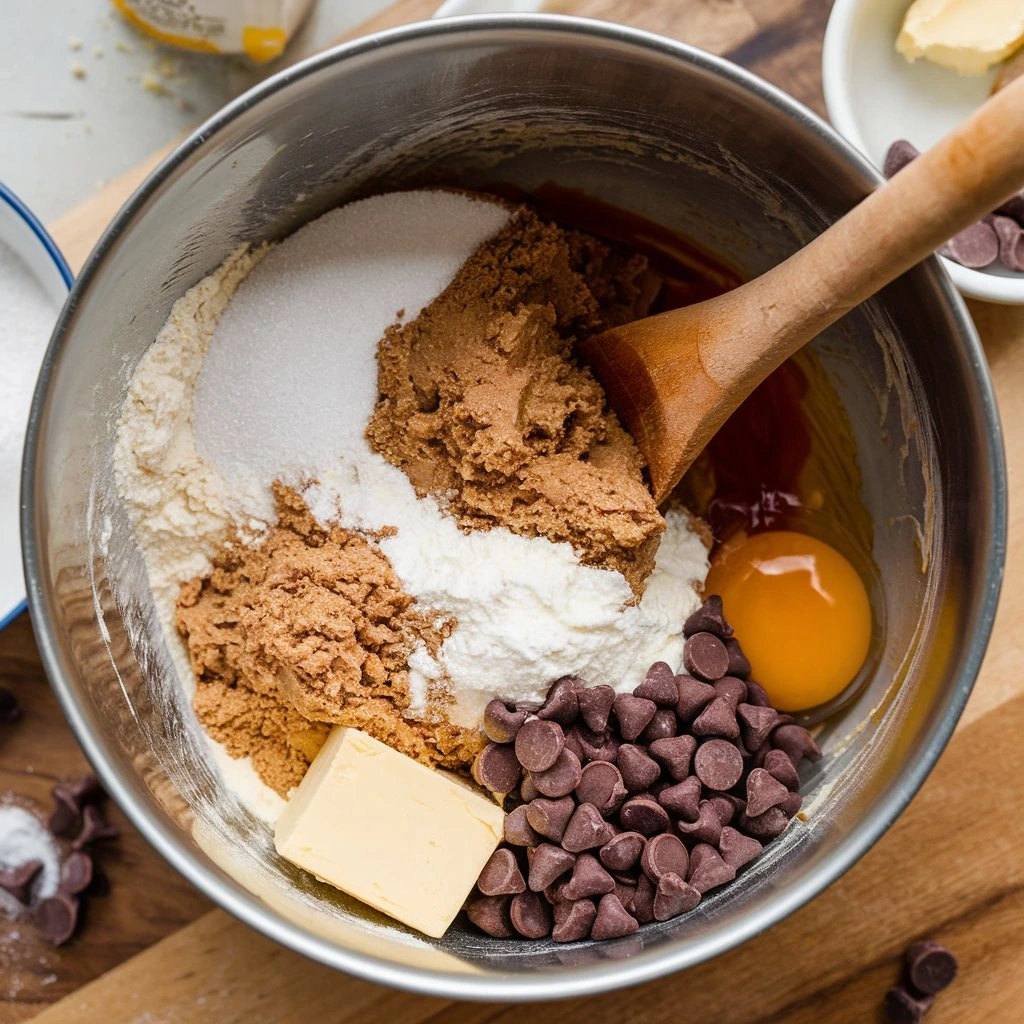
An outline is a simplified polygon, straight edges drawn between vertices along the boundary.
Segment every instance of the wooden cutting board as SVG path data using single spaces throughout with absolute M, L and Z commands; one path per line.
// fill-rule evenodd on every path
M 817 900 L 758 938 L 708 964 L 621 995 L 569 1001 L 546 1011 L 567 1024 L 714 1020 L 720 1022 L 860 1022 L 876 1020 L 882 994 L 898 973 L 898 956 L 909 940 L 928 934 L 948 943 L 961 959 L 961 978 L 935 1003 L 928 1024 L 1018 1021 L 1024 1019 L 1024 791 L 1017 777 L 1024 767 L 1023 591 L 1015 584 L 1024 566 L 1024 487 L 1016 471 L 1024 461 L 1024 310 L 976 305 L 971 308 L 985 343 L 1003 415 L 1010 475 L 1010 537 L 1006 588 L 985 665 L 960 727 L 931 777 L 906 813 L 863 860 Z M 374 1016 L 391 1024 L 481 1024 L 486 1021 L 534 1024 L 536 1008 L 456 1003 L 402 994 L 329 971 L 282 949 L 218 911 L 211 911 L 36 1016 L 44 1024 L 103 1021 L 108 1024 L 303 1022 L 317 1017 L 340 1023 Z M 820 43 L 830 4 L 817 0 L 573 0 L 557 9 L 631 23 L 705 47 L 749 67 L 821 113 Z M 55 978 L 54 989 L 95 973 L 89 966 L 119 961 L 111 943 L 129 950 L 201 912 L 202 902 L 129 832 L 121 863 L 110 869 L 121 912 L 105 925 L 105 945 L 92 944 L 88 933 L 39 968 Z M 39 794 L 77 759 L 42 682 L 26 622 L 0 638 L 0 674 L 33 685 L 37 723 L 16 756 L 35 758 Z M 73 267 L 80 266 L 99 233 L 127 196 L 164 154 L 157 154 L 51 226 Z M 427 16 L 437 0 L 402 0 L 364 28 L 381 28 Z M 0 1004 L 0 1022 L 22 1020 L 33 1004 L 15 999 Z M 29 997 L 36 1005 L 47 1001 L 47 987 L 37 978 Z M 0 781 L 12 757 L 0 747 Z M 0 944 L 0 979 L 6 961 Z

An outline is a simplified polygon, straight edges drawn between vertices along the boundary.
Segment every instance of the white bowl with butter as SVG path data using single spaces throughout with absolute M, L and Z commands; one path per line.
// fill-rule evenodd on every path
M 897 50 L 896 42 L 911 4 L 910 0 L 836 0 L 827 28 L 823 54 L 823 81 L 827 110 L 833 126 L 880 169 L 889 146 L 897 139 L 906 139 L 924 151 L 987 100 L 999 70 L 996 66 L 980 74 L 958 74 L 952 64 L 973 71 L 1011 46 L 1012 20 L 1021 0 L 933 0 L 925 13 L 933 17 L 918 19 L 904 45 L 904 50 L 925 50 L 948 66 L 941 66 L 932 59 L 910 61 Z M 1024 274 L 1012 272 L 997 262 L 984 270 L 974 270 L 941 258 L 959 291 L 968 297 L 1004 304 L 1024 304 Z M 971 37 L 964 41 L 963 25 L 970 25 Z

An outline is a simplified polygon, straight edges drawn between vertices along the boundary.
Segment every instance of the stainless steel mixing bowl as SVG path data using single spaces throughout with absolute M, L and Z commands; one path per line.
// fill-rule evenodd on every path
M 76 735 L 114 797 L 151 843 L 207 896 L 264 933 L 326 964 L 387 984 L 449 997 L 532 999 L 596 992 L 679 970 L 735 945 L 793 911 L 843 873 L 884 831 L 914 794 L 943 748 L 968 696 L 989 635 L 1004 561 L 1005 479 L 997 414 L 979 343 L 966 312 L 935 259 L 911 272 L 815 343 L 817 358 L 850 417 L 861 475 L 859 498 L 869 513 L 877 625 L 869 675 L 858 697 L 824 729 L 825 758 L 806 775 L 808 822 L 794 824 L 753 869 L 687 916 L 599 946 L 494 941 L 457 927 L 441 942 L 424 942 L 276 859 L 268 830 L 225 792 L 180 687 L 154 616 L 143 563 L 112 481 L 111 454 L 116 421 L 129 377 L 177 298 L 243 242 L 279 237 L 336 204 L 371 191 L 424 182 L 514 183 L 528 190 L 550 179 L 680 230 L 752 274 L 774 264 L 861 198 L 879 179 L 866 162 L 809 112 L 770 86 L 721 60 L 671 41 L 607 24 L 563 18 L 509 16 L 423 24 L 358 41 L 285 71 L 226 108 L 191 137 L 155 172 L 110 226 L 79 278 L 53 339 L 36 396 L 26 454 L 24 536 L 31 608 L 46 666 Z

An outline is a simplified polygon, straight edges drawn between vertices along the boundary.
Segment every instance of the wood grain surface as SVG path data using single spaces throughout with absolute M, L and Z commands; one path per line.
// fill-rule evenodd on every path
M 962 975 L 929 1014 L 929 1024 L 1024 1021 L 1024 791 L 1016 779 L 1024 765 L 1024 682 L 1020 680 L 1024 639 L 1024 589 L 1015 585 L 1024 570 L 1024 488 L 1014 471 L 1024 463 L 1024 310 L 977 305 L 971 308 L 986 344 L 1003 416 L 1011 485 L 1008 579 L 986 664 L 956 736 L 918 797 L 881 842 L 837 884 L 801 911 L 740 949 L 690 971 L 643 987 L 623 997 L 569 1001 L 540 1016 L 577 1024 L 697 1021 L 849 1024 L 878 1020 L 881 995 L 896 976 L 898 956 L 907 941 L 926 934 L 949 942 L 961 959 Z M 82 934 L 62 950 L 46 949 L 0 921 L 0 1024 L 23 1020 L 60 998 L 36 1019 L 47 1024 L 94 1021 L 115 1024 L 304 1022 L 319 1019 L 342 1023 L 372 1017 L 393 1024 L 533 1024 L 538 1008 L 453 1003 L 402 994 L 342 976 L 297 957 L 214 910 L 159 860 L 116 811 L 110 813 L 124 833 L 103 857 L 113 887 L 109 896 L 92 901 Z M 820 47 L 830 2 L 817 0 L 559 0 L 550 7 L 637 24 L 721 53 L 773 81 L 821 114 Z M 0 730 L 0 790 L 44 803 L 53 780 L 86 768 L 43 677 L 26 616 L 0 634 L 0 681 L 15 690 L 27 710 L 23 722 Z M 157 155 L 51 226 L 73 266 L 79 266 L 108 219 L 161 156 Z M 402 0 L 368 27 L 380 28 L 430 14 L 437 0 Z

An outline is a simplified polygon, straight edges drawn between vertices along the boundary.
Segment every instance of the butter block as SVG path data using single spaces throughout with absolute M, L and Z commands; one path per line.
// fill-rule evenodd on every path
M 429 769 L 357 729 L 336 726 L 287 805 L 274 831 L 277 853 L 329 883 L 399 921 L 433 937 L 441 937 L 459 911 L 483 867 L 503 836 L 504 813 L 493 801 L 451 775 Z
M 1010 57 L 1024 42 L 1024 2 L 1020 0 L 915 0 L 908 11 L 897 40 L 897 50 L 909 61 L 923 58 L 966 75 L 982 74 L 994 65 Z

